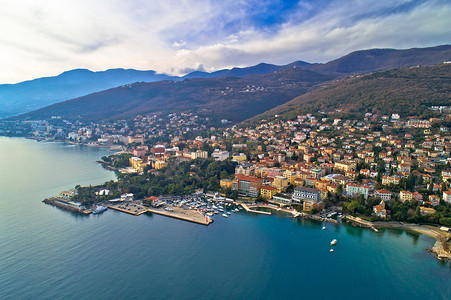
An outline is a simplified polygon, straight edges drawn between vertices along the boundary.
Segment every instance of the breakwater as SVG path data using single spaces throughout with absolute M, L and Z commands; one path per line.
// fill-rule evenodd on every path
M 48 198 L 44 200 L 43 199 L 43 203 L 51 205 L 67 211 L 83 214 L 87 215 L 91 213 L 91 211 L 77 206 L 75 205 L 60 199 L 56 198 Z

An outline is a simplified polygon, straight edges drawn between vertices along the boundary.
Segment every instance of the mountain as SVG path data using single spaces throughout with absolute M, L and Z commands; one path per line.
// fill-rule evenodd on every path
M 297 61 L 290 64 L 280 66 L 271 64 L 263 63 L 254 66 L 242 68 L 236 68 L 220 70 L 215 72 L 208 73 L 208 72 L 195 71 L 184 76 L 181 78 L 213 78 L 231 76 L 241 76 L 253 74 L 266 74 L 291 68 L 295 66 L 298 67 L 304 67 L 308 68 L 311 64 L 306 62 L 301 61 Z
M 252 123 L 264 119 L 272 119 L 276 114 L 283 119 L 293 119 L 299 114 L 321 111 L 330 112 L 341 108 L 343 116 L 361 117 L 368 112 L 380 115 L 385 114 L 399 113 L 402 117 L 411 116 L 418 116 L 429 117 L 430 112 L 429 107 L 435 105 L 451 105 L 451 63 L 432 66 L 403 68 L 379 72 L 367 75 L 338 80 L 329 86 L 309 92 L 253 118 L 247 121 Z
M 316 85 L 331 80 L 336 76 L 322 74 L 293 66 L 292 68 L 263 75 L 258 74 L 235 77 L 202 78 L 186 79 L 182 81 L 164 81 L 149 83 L 138 83 L 130 84 L 59 103 L 16 117 L 20 119 L 48 119 L 56 115 L 68 120 L 74 120 L 78 118 L 84 121 L 96 121 L 111 119 L 127 118 L 138 114 L 155 113 L 192 112 L 218 122 L 222 119 L 238 122 L 284 103 L 289 100 L 308 91 Z
M 451 45 L 443 45 L 439 46 L 426 48 L 415 48 L 403 50 L 389 49 L 375 49 L 356 51 L 338 59 L 329 62 L 325 64 L 314 64 L 303 67 L 313 71 L 331 74 L 348 74 L 365 73 L 396 68 L 423 65 L 436 65 L 451 60 Z
M 95 92 L 104 90 L 121 85 L 140 81 L 151 82 L 163 80 L 174 79 L 174 77 L 162 74 L 158 74 L 154 71 L 139 71 L 131 69 L 112 69 L 99 72 L 95 72 L 85 69 L 77 69 L 68 71 L 54 77 L 46 77 L 23 82 L 16 84 L 6 84 L 0 85 L 0 118 L 14 115 L 30 111 L 58 102 L 78 97 Z
M 138 82 L 152 82 L 166 80 L 180 80 L 190 78 L 212 78 L 230 76 L 242 76 L 252 74 L 266 74 L 290 68 L 294 66 L 306 66 L 310 64 L 303 62 L 296 62 L 291 64 L 280 66 L 262 63 L 258 65 L 244 68 L 237 68 L 221 70 L 216 72 L 209 73 L 196 71 L 181 77 L 158 74 L 154 71 L 140 71 L 132 69 L 112 69 L 104 71 L 96 72 L 85 69 L 77 69 L 65 72 L 57 76 L 40 78 L 15 84 L 6 84 L 0 85 L 0 119 L 31 111 L 56 103 L 127 84 Z
M 157 74 L 153 71 L 144 71 L 116 69 L 99 72 L 94 72 L 84 69 L 79 69 L 66 72 L 54 77 L 41 78 L 12 85 L 0 85 L 0 118 L 11 116 L 41 108 L 56 103 L 127 84 L 138 82 L 152 82 L 164 80 L 171 80 L 175 81 L 199 78 L 249 77 L 245 80 L 258 84 L 261 75 L 268 75 L 282 71 L 295 69 L 324 74 L 324 78 L 343 77 L 352 74 L 359 74 L 408 66 L 427 65 L 432 65 L 451 60 L 451 45 L 445 45 L 428 48 L 417 48 L 404 50 L 386 49 L 376 49 L 357 51 L 325 64 L 312 64 L 301 61 L 297 61 L 287 65 L 280 66 L 262 63 L 251 67 L 227 69 L 210 73 L 197 71 L 186 75 L 182 78 L 163 74 Z M 289 100 L 283 97 L 273 103 L 282 104 L 281 99 Z M 218 101 L 226 101 L 227 97 L 218 97 Z M 266 104 L 262 107 L 273 108 L 273 104 Z M 293 96 L 299 96 L 307 90 L 299 90 L 299 94 Z M 255 79 L 248 79 L 255 75 Z M 165 101 L 163 96 L 160 101 Z M 169 86 L 166 82 L 164 85 Z

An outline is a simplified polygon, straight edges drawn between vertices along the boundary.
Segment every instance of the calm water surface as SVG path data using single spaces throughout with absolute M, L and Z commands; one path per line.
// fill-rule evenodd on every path
M 155 215 L 142 215 L 137 217 L 109 210 L 100 215 L 78 216 L 41 203 L 44 198 L 58 194 L 62 190 L 79 185 L 97 184 L 115 178 L 114 174 L 103 169 L 95 161 L 108 152 L 99 149 L 0 137 L 0 299 L 257 299 L 321 299 L 334 297 L 340 299 L 451 299 L 451 265 L 434 260 L 424 249 L 432 246 L 434 241 L 429 237 L 390 230 L 376 233 L 358 228 L 328 224 L 323 232 L 321 223 L 287 218 L 281 215 L 265 216 L 242 212 L 233 214 L 227 219 L 216 217 L 214 223 L 207 227 Z M 334 253 L 329 253 L 329 243 L 334 237 L 339 241 Z

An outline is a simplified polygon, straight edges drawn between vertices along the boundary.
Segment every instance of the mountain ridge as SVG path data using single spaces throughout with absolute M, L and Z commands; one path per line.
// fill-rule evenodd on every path
M 22 112 L 32 111 L 42 106 L 77 98 L 111 88 L 136 82 L 152 82 L 166 80 L 178 81 L 196 78 L 216 78 L 252 76 L 257 76 L 250 80 L 258 83 L 258 76 L 270 74 L 295 68 L 329 76 L 329 78 L 342 77 L 352 74 L 358 74 L 399 67 L 436 64 L 441 63 L 446 60 L 451 60 L 451 44 L 426 48 L 415 48 L 403 50 L 391 49 L 372 49 L 355 51 L 338 59 L 323 64 L 298 61 L 285 65 L 279 66 L 265 63 L 261 63 L 254 66 L 221 70 L 210 73 L 199 71 L 192 72 L 182 77 L 170 76 L 163 74 L 159 74 L 154 71 L 139 71 L 132 69 L 112 69 L 104 71 L 95 72 L 85 69 L 77 69 L 64 72 L 56 77 L 45 77 L 18 84 L 15 86 L 26 85 L 21 91 L 4 91 L 11 87 L 0 85 L 0 101 L 3 105 L 3 116 L 0 111 L 0 117 L 10 116 L 19 113 L 20 105 L 26 105 Z M 92 87 L 102 80 L 108 82 L 106 88 Z M 27 89 L 27 85 L 31 82 L 36 83 L 37 87 Z M 15 97 L 11 98 L 18 101 L 4 101 L 11 94 Z M 70 91 L 77 90 L 77 95 L 71 98 Z M 57 100 L 54 94 L 59 91 L 62 93 Z M 33 101 L 26 101 L 31 94 Z M 97 80 L 88 77 L 91 76 L 97 76 Z M 122 74 L 115 79 L 115 74 Z M 263 107 L 271 107 L 266 103 Z M 302 89 L 302 93 L 307 91 Z M 47 81 L 51 78 L 52 82 Z M 163 97 L 160 101 L 164 101 Z M 15 110 L 15 113 L 10 113 Z
M 294 119 L 298 114 L 322 112 L 335 112 L 343 117 L 351 116 L 361 118 L 367 112 L 379 115 L 397 113 L 405 117 L 411 116 L 430 117 L 429 107 L 435 105 L 444 105 L 451 106 L 451 63 L 430 66 L 401 68 L 377 72 L 363 76 L 341 79 L 324 88 L 315 90 L 297 97 L 264 113 L 244 121 L 243 124 L 255 123 L 263 119 L 271 119 L 275 117 L 286 119 Z

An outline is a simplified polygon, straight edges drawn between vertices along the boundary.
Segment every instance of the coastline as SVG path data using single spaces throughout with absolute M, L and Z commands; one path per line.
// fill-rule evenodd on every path
M 438 227 L 429 225 L 423 225 L 389 221 L 385 222 L 381 221 L 376 222 L 372 222 L 358 218 L 350 216 L 344 216 L 344 220 L 346 220 L 351 223 L 352 226 L 356 226 L 364 228 L 370 228 L 378 232 L 378 229 L 391 229 L 407 231 L 413 232 L 426 235 L 435 239 L 436 241 L 432 248 L 426 250 L 434 255 L 437 259 L 445 261 L 451 261 L 451 233 L 446 232 L 442 231 Z
M 94 144 L 86 143 L 82 143 L 65 140 L 44 139 L 26 136 L 27 137 L 18 137 L 36 141 L 39 142 L 48 142 L 59 143 L 63 143 L 71 145 L 76 145 L 90 147 L 103 148 L 107 148 L 109 152 L 110 151 L 122 151 L 123 149 L 124 148 L 120 145 L 102 144 L 92 143 Z

